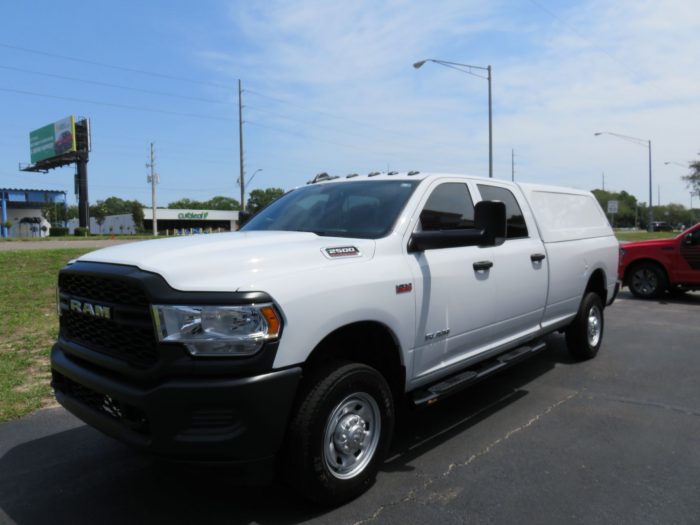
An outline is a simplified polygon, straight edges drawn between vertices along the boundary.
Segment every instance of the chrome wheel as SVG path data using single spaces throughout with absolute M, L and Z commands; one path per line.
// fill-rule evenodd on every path
M 588 312 L 587 323 L 587 340 L 590 347 L 597 347 L 600 341 L 602 333 L 602 313 L 600 309 L 597 305 L 592 305 Z
M 332 411 L 326 425 L 323 440 L 324 451 L 323 456 L 324 462 L 327 468 L 334 477 L 345 480 L 355 477 L 365 469 L 372 459 L 376 451 L 380 439 L 381 427 L 381 418 L 379 408 L 373 397 L 363 392 L 359 392 L 350 395 L 341 401 Z

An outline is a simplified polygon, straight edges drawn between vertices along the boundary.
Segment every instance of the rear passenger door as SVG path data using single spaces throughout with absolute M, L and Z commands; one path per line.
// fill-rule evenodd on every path
M 514 339 L 526 338 L 538 329 L 543 316 L 547 296 L 548 282 L 548 263 L 544 246 L 536 229 L 534 220 L 526 203 L 519 203 L 510 188 L 489 182 L 476 184 L 482 200 L 501 201 L 506 204 L 507 229 L 505 242 L 499 246 L 494 247 L 494 264 L 491 270 L 491 277 L 496 284 L 498 324 L 495 328 L 495 334 L 502 344 Z

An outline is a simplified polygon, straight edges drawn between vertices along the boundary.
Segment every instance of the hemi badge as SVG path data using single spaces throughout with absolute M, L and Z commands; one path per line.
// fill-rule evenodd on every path
M 328 256 L 332 258 L 351 257 L 356 257 L 361 255 L 359 250 L 353 246 L 343 246 L 339 247 L 326 248 L 325 251 Z
M 404 283 L 406 284 L 402 284 L 396 285 L 396 294 L 409 293 L 412 291 L 412 283 Z

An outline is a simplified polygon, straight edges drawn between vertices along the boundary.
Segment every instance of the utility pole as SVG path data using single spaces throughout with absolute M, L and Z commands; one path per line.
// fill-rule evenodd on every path
M 241 81 L 239 78 L 238 83 L 238 96 L 239 130 L 239 171 L 240 193 L 240 199 L 241 211 L 245 211 L 245 198 L 244 161 L 243 138 L 242 100 L 242 92 Z
M 657 206 L 660 206 L 660 185 L 658 185 L 657 188 Z
M 514 165 L 515 167 L 514 158 L 514 149 L 512 149 L 511 167 L 512 177 L 512 181 L 514 181 L 514 176 L 515 172 Z
M 605 175 L 603 171 L 602 174 L 602 190 L 605 191 Z
M 147 179 L 151 184 L 152 196 L 152 216 L 153 214 L 152 225 L 153 235 L 157 236 L 158 234 L 156 208 L 156 185 L 159 181 L 159 176 L 155 172 L 155 166 L 154 143 L 150 142 L 150 163 L 146 163 L 146 167 L 150 168 L 150 174 Z

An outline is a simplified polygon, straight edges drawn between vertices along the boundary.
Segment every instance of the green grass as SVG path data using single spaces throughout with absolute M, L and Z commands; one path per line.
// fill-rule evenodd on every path
M 676 237 L 680 232 L 657 232 L 635 231 L 620 231 L 622 230 L 614 232 L 619 241 L 635 241 L 657 239 L 663 239 Z
M 83 241 L 106 240 L 114 239 L 119 240 L 129 240 L 152 239 L 154 235 L 146 234 L 125 234 L 123 235 L 99 234 L 84 236 L 77 236 L 73 235 L 63 236 L 35 237 L 26 237 L 0 238 L 0 242 L 11 242 L 52 241 Z
M 0 422 L 25 415 L 39 408 L 53 404 L 50 386 L 50 368 L 49 361 L 50 349 L 57 336 L 58 328 L 55 300 L 55 294 L 58 270 L 68 261 L 92 250 L 86 248 L 0 252 L 0 390 Z

